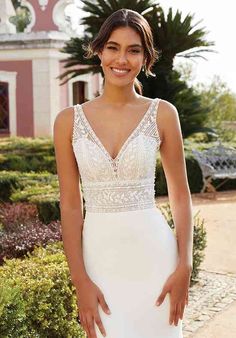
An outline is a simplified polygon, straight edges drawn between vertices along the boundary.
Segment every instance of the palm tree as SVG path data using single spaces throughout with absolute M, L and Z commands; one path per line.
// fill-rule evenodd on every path
M 159 80 L 151 79 L 154 81 L 146 81 L 144 76 L 140 73 L 140 80 L 145 84 L 144 86 L 147 92 L 153 96 L 159 95 L 163 98 L 170 99 L 169 89 L 169 83 L 173 68 L 173 64 L 175 57 L 194 58 L 206 58 L 201 54 L 204 52 L 214 51 L 213 50 L 206 48 L 214 44 L 214 42 L 205 40 L 205 37 L 207 33 L 203 28 L 193 29 L 202 21 L 200 21 L 193 25 L 192 23 L 194 15 L 189 14 L 184 18 L 182 18 L 182 13 L 178 11 L 173 16 L 172 8 L 170 8 L 166 18 L 162 8 L 160 7 L 153 7 L 151 10 L 147 12 L 145 16 L 152 28 L 155 44 L 158 48 L 161 54 L 160 60 L 156 62 L 153 68 L 154 73 L 158 76 Z M 153 82 L 155 82 L 155 86 L 153 86 Z
M 133 9 L 143 15 L 147 20 L 152 28 L 155 46 L 160 53 L 160 59 L 153 65 L 153 71 L 157 77 L 147 77 L 141 72 L 138 77 L 143 85 L 143 95 L 150 97 L 159 97 L 167 100 L 175 104 L 180 114 L 180 119 L 184 138 L 197 131 L 212 131 L 203 127 L 207 112 L 202 110 L 200 97 L 195 93 L 193 89 L 188 87 L 185 82 L 180 80 L 180 74 L 173 70 L 174 57 L 195 58 L 204 58 L 202 53 L 211 51 L 208 47 L 214 45 L 214 42 L 206 40 L 206 32 L 204 28 L 194 28 L 200 23 L 192 24 L 194 16 L 189 14 L 183 19 L 182 13 L 178 11 L 174 15 L 170 7 L 166 18 L 162 7 L 154 0 L 146 0 L 142 1 L 138 0 L 80 0 L 84 4 L 83 10 L 91 15 L 82 18 L 81 22 L 85 27 L 84 36 L 81 38 L 72 38 L 61 51 L 70 54 L 69 58 L 65 60 L 65 66 L 68 70 L 59 76 L 60 80 L 64 79 L 63 84 L 72 78 L 89 72 L 96 73 L 101 72 L 100 61 L 96 55 L 93 59 L 85 59 L 82 45 L 95 37 L 105 19 L 116 10 L 123 8 Z M 81 69 L 74 69 L 79 64 L 87 65 L 88 67 Z
M 83 9 L 85 13 L 90 13 L 90 16 L 83 18 L 81 23 L 86 26 L 85 32 L 92 35 L 92 36 L 96 35 L 98 31 L 105 19 L 115 11 L 124 8 L 135 10 L 139 13 L 144 13 L 152 8 L 152 6 L 157 6 L 156 0 L 109 0 L 108 1 L 100 0 L 93 1 L 89 0 L 82 0 L 81 2 L 84 4 Z

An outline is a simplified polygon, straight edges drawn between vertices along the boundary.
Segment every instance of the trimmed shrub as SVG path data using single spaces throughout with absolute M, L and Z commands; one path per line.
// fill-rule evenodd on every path
M 74 287 L 71 283 L 68 267 L 62 249 L 62 242 L 51 244 L 46 248 L 39 247 L 27 258 L 23 260 L 16 259 L 6 260 L 4 266 L 0 267 L 0 283 L 2 286 L 0 290 L 0 299 L 2 300 L 0 309 L 1 313 L 0 320 L 0 330 L 2 337 L 9 338 L 43 338 L 47 337 L 60 338 L 85 338 L 85 333 L 77 321 L 78 314 Z
M 22 187 L 21 186 L 17 172 L 0 172 L 0 202 L 6 201 L 7 202 L 11 200 L 11 196 L 16 189 L 20 189 Z
M 10 203 L 6 202 L 0 204 L 0 224 L 1 224 L 4 231 L 9 231 L 13 232 L 13 231 L 17 230 L 18 226 L 23 224 L 25 225 L 31 223 L 37 219 L 38 219 L 38 214 L 36 205 L 27 203 Z
M 191 278 L 190 282 L 190 286 L 194 285 L 198 280 L 199 271 L 200 265 L 203 261 L 205 256 L 204 251 L 206 247 L 207 243 L 207 238 L 206 240 L 207 232 L 204 224 L 205 222 L 203 218 L 202 220 L 199 216 L 199 210 L 193 217 L 193 264 Z M 169 202 L 164 203 L 158 206 L 161 211 L 165 217 L 169 225 L 176 235 L 176 230 L 174 224 L 173 218 L 172 216 Z
M 32 203 L 35 203 L 37 207 L 38 212 L 38 216 L 41 222 L 47 224 L 53 221 L 60 220 L 60 204 L 58 194 L 50 196 L 46 197 L 44 195 L 43 197 L 39 196 L 33 197 L 30 199 Z
M 0 174 L 0 189 L 2 197 L 2 202 L 28 202 L 37 206 L 38 212 L 38 216 L 41 221 L 45 223 L 49 223 L 52 221 L 60 219 L 59 196 L 59 186 L 58 179 L 57 175 L 53 175 L 47 172 L 39 173 L 28 173 L 10 172 L 2 171 Z
M 7 137 L 9 138 L 0 139 L 0 147 L 1 151 L 0 158 L 0 170 L 10 170 L 24 172 L 28 172 L 33 171 L 37 172 L 46 171 L 56 174 L 56 167 L 54 146 L 51 138 L 47 138 L 13 137 Z

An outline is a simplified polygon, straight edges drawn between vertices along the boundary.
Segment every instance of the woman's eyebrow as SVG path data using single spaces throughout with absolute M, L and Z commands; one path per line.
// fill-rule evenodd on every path
M 127 47 L 138 47 L 142 48 L 142 45 L 138 44 L 132 44 Z M 113 41 L 108 41 L 107 44 L 113 44 L 119 46 L 119 44 L 117 42 Z

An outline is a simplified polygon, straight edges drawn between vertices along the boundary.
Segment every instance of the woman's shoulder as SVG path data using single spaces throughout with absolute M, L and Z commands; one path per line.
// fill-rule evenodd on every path
M 174 104 L 168 101 L 163 99 L 159 99 L 158 101 L 159 101 L 157 108 L 156 121 L 161 137 L 162 140 L 164 140 L 164 136 L 168 134 L 169 132 L 173 132 L 173 127 L 174 129 L 178 126 L 179 122 L 179 118 L 177 109 Z
M 55 119 L 53 128 L 55 133 L 56 130 L 62 134 L 66 134 L 70 135 L 72 131 L 73 127 L 74 113 L 74 106 L 68 106 L 63 109 L 57 114 Z
M 151 103 L 152 101 L 156 101 L 157 103 L 157 108 L 158 112 L 157 116 L 164 119 L 171 118 L 171 116 L 178 114 L 177 109 L 174 104 L 164 99 L 158 98 L 160 97 L 152 98 L 142 96 L 141 99 L 143 102 L 144 103 Z
M 168 101 L 163 99 L 160 99 L 158 107 L 158 112 L 157 117 L 159 125 L 160 123 L 166 128 L 175 121 L 175 122 L 179 120 L 179 116 L 178 111 L 175 105 Z
M 55 121 L 55 123 L 64 123 L 71 120 L 74 114 L 74 106 L 69 106 L 67 107 L 66 107 L 60 111 L 59 112 L 56 116 Z

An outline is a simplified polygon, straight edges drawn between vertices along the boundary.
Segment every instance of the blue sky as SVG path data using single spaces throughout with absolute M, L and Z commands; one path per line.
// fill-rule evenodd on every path
M 166 0 L 159 2 L 166 12 L 170 6 L 173 8 L 174 12 L 178 9 L 182 12 L 184 16 L 189 13 L 194 14 L 194 23 L 195 23 L 202 19 L 202 22 L 196 27 L 205 27 L 208 32 L 207 39 L 215 42 L 215 47 L 210 47 L 217 51 L 217 53 L 204 53 L 204 56 L 209 60 L 195 59 L 195 62 L 187 61 L 182 58 L 176 58 L 175 64 L 186 62 L 189 62 L 193 67 L 193 82 L 202 82 L 207 84 L 210 83 L 214 75 L 219 75 L 221 79 L 227 83 L 230 89 L 236 93 L 236 46 L 234 33 L 236 30 L 236 20 L 235 16 L 236 10 L 236 2 L 232 0 L 225 0 L 223 3 L 219 1 L 195 0 Z M 77 21 L 78 16 L 81 16 L 81 12 L 73 10 L 73 20 Z M 76 5 L 80 4 L 80 0 L 75 0 Z

